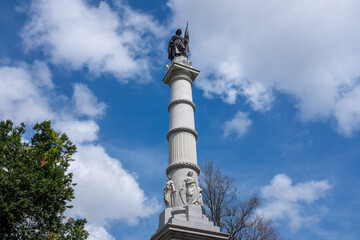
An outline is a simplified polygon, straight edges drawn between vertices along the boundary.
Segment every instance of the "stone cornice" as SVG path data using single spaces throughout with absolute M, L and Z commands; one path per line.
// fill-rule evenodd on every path
M 198 176 L 200 173 L 200 169 L 196 164 L 189 162 L 178 162 L 174 163 L 168 166 L 167 170 L 166 168 L 166 173 L 168 176 L 170 172 L 175 169 L 180 168 L 188 168 L 192 169 L 197 172 Z
M 166 135 L 168 142 L 170 137 L 170 136 L 175 133 L 178 132 L 187 132 L 193 134 L 191 135 L 195 135 L 194 136 L 197 141 L 198 136 L 197 132 L 193 129 L 186 127 L 177 127 L 179 128 L 174 128 L 168 131 L 167 136 Z
M 187 99 L 177 99 L 169 103 L 168 107 L 168 111 L 169 113 L 172 106 L 177 104 L 184 103 L 189 105 L 193 108 L 194 112 L 196 108 L 194 103 L 191 101 Z
M 184 80 L 187 80 L 192 83 L 196 78 L 200 72 L 200 71 L 196 69 L 186 65 L 176 62 L 172 62 L 170 66 L 168 68 L 167 72 L 162 81 L 166 84 L 170 85 L 171 87 L 171 82 L 178 79 L 177 77 L 182 75 L 182 77 L 186 76 Z

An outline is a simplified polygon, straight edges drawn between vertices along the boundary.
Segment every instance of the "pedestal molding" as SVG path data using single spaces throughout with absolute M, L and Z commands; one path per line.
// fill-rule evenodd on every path
M 202 240 L 227 240 L 229 235 L 230 234 L 219 232 L 221 231 L 208 231 L 195 228 L 168 223 L 161 229 L 154 234 L 151 238 L 151 240 L 171 240 L 175 239 L 180 240 L 195 240 L 193 239 Z
M 195 113 L 196 108 L 195 104 L 191 101 L 187 99 L 176 99 L 169 103 L 168 108 L 168 112 L 170 112 L 171 107 L 177 104 L 183 103 L 186 104 L 190 105 L 193 109 Z
M 168 131 L 167 136 L 166 135 L 168 142 L 170 137 L 173 133 L 180 132 L 187 132 L 193 134 L 191 135 L 195 135 L 194 136 L 197 141 L 198 136 L 197 132 L 193 129 L 186 127 L 176 127 L 178 128 L 174 128 Z

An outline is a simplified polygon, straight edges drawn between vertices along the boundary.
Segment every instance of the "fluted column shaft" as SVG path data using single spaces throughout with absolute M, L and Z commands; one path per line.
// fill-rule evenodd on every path
M 176 189 L 181 189 L 183 186 L 185 177 L 186 177 L 189 171 L 193 172 L 193 177 L 197 182 L 200 170 L 197 164 L 196 141 L 198 136 L 195 129 L 194 115 L 195 107 L 192 96 L 192 88 L 193 82 L 198 75 L 199 71 L 186 64 L 177 62 L 178 58 L 174 60 L 170 66 L 166 75 L 162 81 L 170 86 L 171 90 L 170 102 L 168 106 L 168 110 L 170 115 L 169 120 L 169 130 L 167 134 L 167 138 L 169 142 L 169 165 L 167 169 L 167 175 L 169 175 L 173 181 Z M 186 201 L 184 200 L 184 196 L 180 196 L 179 191 L 174 198 L 174 207 L 182 206 L 186 205 Z

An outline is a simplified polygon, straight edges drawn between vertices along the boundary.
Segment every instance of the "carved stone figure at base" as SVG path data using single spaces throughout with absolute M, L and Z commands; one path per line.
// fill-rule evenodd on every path
M 198 183 L 198 188 L 199 190 L 197 203 L 199 206 L 203 206 L 202 192 L 203 190 L 199 185 Z
M 174 195 L 176 191 L 175 188 L 175 186 L 170 176 L 167 176 L 167 182 L 164 187 L 164 201 L 167 209 L 168 208 L 174 207 Z
M 187 204 L 192 204 L 195 200 L 197 196 L 197 183 L 193 177 L 192 178 L 193 174 L 192 172 L 188 172 L 187 176 L 184 181 L 185 182 L 186 192 L 186 198 Z
M 184 204 L 189 205 L 191 204 L 203 206 L 202 196 L 201 194 L 202 190 L 199 185 L 199 184 L 193 177 L 193 172 L 189 171 L 187 174 L 187 176 L 184 180 L 184 182 L 183 186 L 180 190 L 180 197 L 181 197 Z M 184 200 L 184 196 L 185 194 L 185 198 Z

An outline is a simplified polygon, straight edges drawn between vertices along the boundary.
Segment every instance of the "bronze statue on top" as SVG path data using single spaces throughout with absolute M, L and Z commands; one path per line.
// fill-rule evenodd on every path
M 182 33 L 181 29 L 179 29 L 176 31 L 176 35 L 172 36 L 171 40 L 169 41 L 168 50 L 169 55 L 168 58 L 172 61 L 175 57 L 179 56 L 183 56 L 187 57 L 187 53 L 189 52 L 189 40 L 188 23 L 185 30 L 184 39 L 181 35 Z

